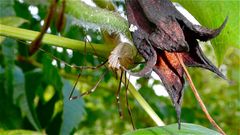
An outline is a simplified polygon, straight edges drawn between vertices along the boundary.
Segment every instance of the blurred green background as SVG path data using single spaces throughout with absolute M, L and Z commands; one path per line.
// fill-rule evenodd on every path
M 66 66 L 45 53 L 40 51 L 30 58 L 25 58 L 29 42 L 6 37 L 8 38 L 1 38 L 0 53 L 0 132 L 15 130 L 26 130 L 35 131 L 40 134 L 77 134 L 81 135 L 92 134 L 121 134 L 132 130 L 132 128 L 125 104 L 124 96 L 124 92 L 121 93 L 122 97 L 122 107 L 124 111 L 124 118 L 120 119 L 118 112 L 115 95 L 119 82 L 113 73 L 108 73 L 95 92 L 80 99 L 69 101 L 68 96 L 77 77 L 79 71 Z M 212 73 L 208 71 L 196 68 L 189 68 L 190 73 L 195 84 L 210 114 L 220 126 L 228 134 L 240 134 L 240 104 L 239 95 L 240 89 L 239 82 L 240 50 L 235 47 L 229 47 L 225 54 L 223 61 L 220 67 L 221 71 L 227 76 L 228 80 L 223 80 Z M 17 21 L 12 18 L 4 24 L 18 26 L 22 28 L 36 31 L 40 31 L 42 22 L 47 14 L 49 4 L 48 0 L 41 1 L 27 0 L 0 0 L 0 17 L 14 16 L 26 19 L 23 21 Z M 141 78 L 136 81 L 140 87 L 139 91 L 163 121 L 167 124 L 176 123 L 176 116 L 174 108 L 169 97 L 163 96 L 157 96 L 153 90 L 153 86 L 161 83 L 157 79 L 150 86 L 147 78 Z M 206 118 L 196 100 L 188 85 L 186 83 L 182 109 L 182 122 L 198 124 L 210 128 L 214 129 Z M 89 53 L 85 55 L 79 51 L 60 48 L 43 44 L 42 47 L 53 55 L 71 64 L 80 65 L 96 65 L 102 62 L 104 58 L 98 58 Z M 61 34 L 61 36 L 84 41 L 86 35 L 90 36 L 93 43 L 104 43 L 101 31 L 87 28 L 80 25 L 73 25 L 72 18 L 66 15 L 67 19 L 65 28 Z M 134 122 L 137 128 L 143 128 L 155 126 L 155 124 L 134 98 L 130 95 L 129 100 L 132 111 Z M 76 88 L 82 92 L 90 88 L 97 82 L 99 77 L 106 69 L 104 67 L 96 70 L 84 70 Z M 207 57 L 216 64 L 216 59 L 213 48 L 209 45 L 205 45 L 204 50 Z M 113 1 L 114 5 L 116 6 L 120 13 L 124 13 L 125 9 L 123 1 Z M 55 35 L 59 34 L 53 22 L 48 32 Z M 30 13 L 36 9 L 37 13 Z

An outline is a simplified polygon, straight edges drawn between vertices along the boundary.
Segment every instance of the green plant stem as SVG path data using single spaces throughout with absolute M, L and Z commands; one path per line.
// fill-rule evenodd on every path
M 61 47 L 77 50 L 84 52 L 85 42 L 71 39 L 53 35 L 49 34 L 45 34 L 43 39 L 42 42 L 42 43 L 56 46 Z M 39 32 L 29 30 L 13 27 L 0 24 L 0 36 L 10 37 L 15 38 L 21 40 L 32 41 L 36 38 L 39 33 Z M 129 84 L 129 90 L 133 96 L 158 126 L 163 126 L 164 124 L 162 121 L 150 106 L 145 100 L 138 92 L 133 86 L 132 84 Z M 98 55 L 99 56 L 107 58 L 113 48 L 107 48 L 102 44 L 97 44 L 91 43 L 96 51 L 97 52 L 99 52 Z M 94 54 L 94 52 L 91 47 L 92 46 L 86 45 L 86 49 L 90 51 Z
M 128 91 L 129 90 L 133 96 L 143 108 L 152 119 L 158 126 L 163 126 L 165 125 L 163 121 L 162 121 L 151 107 L 141 95 L 134 87 L 129 81 Z M 124 79 L 125 79 L 123 76 L 123 83 L 127 82 L 130 80 L 125 81 Z
M 85 42 L 83 41 L 76 40 L 62 37 L 49 34 L 45 34 L 43 39 L 42 42 L 42 43 L 56 46 L 60 47 L 67 48 L 75 50 L 80 50 L 78 51 L 84 52 L 85 44 Z M 0 35 L 3 36 L 15 38 L 21 40 L 32 41 L 38 36 L 39 32 L 23 29 L 0 24 Z M 113 48 L 105 48 L 103 44 L 99 44 L 91 43 L 94 47 L 94 48 L 98 53 L 99 51 L 98 56 L 107 58 Z M 86 49 L 91 53 L 94 54 L 94 52 L 90 45 L 86 45 Z
M 108 10 L 90 6 L 81 1 L 71 0 L 67 0 L 65 12 L 75 18 L 76 18 L 75 24 L 80 25 L 92 28 L 92 29 L 96 28 L 95 29 L 100 27 L 101 28 L 108 31 L 109 33 L 113 32 L 122 33 L 128 37 L 131 38 L 130 33 L 128 29 L 128 24 L 127 20 L 120 16 L 119 13 L 111 11 L 108 11 Z

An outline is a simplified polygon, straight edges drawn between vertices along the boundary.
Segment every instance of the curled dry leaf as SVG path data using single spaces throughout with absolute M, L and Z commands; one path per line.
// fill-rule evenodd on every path
M 172 100 L 176 110 L 178 118 L 179 128 L 180 126 L 181 104 L 182 103 L 184 80 L 184 73 L 183 68 L 176 56 L 177 53 L 181 58 L 186 66 L 193 67 L 199 67 L 207 69 L 215 73 L 220 77 L 225 78 L 223 74 L 205 57 L 198 43 L 197 39 L 201 41 L 207 41 L 217 36 L 221 31 L 224 27 L 227 21 L 227 17 L 219 28 L 215 29 L 209 29 L 198 25 L 194 25 L 181 14 L 174 6 L 169 0 L 126 0 L 127 15 L 129 23 L 130 29 L 132 35 L 133 41 L 138 51 L 143 57 L 147 61 L 145 67 L 140 71 L 136 73 L 129 73 L 133 75 L 144 76 L 149 73 L 153 70 L 158 74 L 167 90 Z

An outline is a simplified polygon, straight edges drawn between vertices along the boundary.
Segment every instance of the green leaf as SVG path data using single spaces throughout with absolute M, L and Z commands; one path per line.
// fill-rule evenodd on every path
M 3 129 L 7 130 L 8 129 L 13 129 L 20 128 L 21 126 L 22 119 L 20 113 L 19 108 L 17 108 L 15 104 L 14 106 L 13 104 L 8 98 L 6 95 L 6 91 L 4 87 L 4 83 L 6 79 L 5 78 L 4 74 L 5 70 L 0 66 L 0 96 L 1 94 L 0 103 L 0 107 L 3 109 L 0 109 L 0 130 Z M 12 117 L 9 117 L 10 116 Z
M 48 5 L 49 4 L 49 0 L 24 0 L 24 3 L 31 5 Z
M 41 135 L 44 133 L 34 131 L 26 130 L 10 130 L 6 131 L 0 131 L 0 134 L 3 135 Z
M 235 47 L 240 49 L 240 37 L 239 39 L 240 31 L 239 27 L 240 25 L 240 13 L 239 15 L 240 7 L 240 2 L 237 0 L 220 0 L 222 1 L 212 0 L 174 0 L 174 1 L 179 3 L 193 15 L 202 25 L 207 27 L 210 28 L 215 28 L 219 27 L 226 17 L 227 15 L 229 18 L 226 26 L 221 33 L 221 34 L 211 41 L 212 45 L 213 45 L 218 64 L 219 65 L 223 62 L 224 56 L 229 47 Z
M 10 26 L 14 26 L 15 27 L 19 26 L 24 23 L 28 21 L 24 19 L 19 17 L 13 16 L 9 16 L 7 17 L 0 18 L 0 23 L 3 24 Z
M 64 80 L 63 80 L 64 84 L 63 91 L 62 89 L 63 95 L 63 101 L 64 99 L 63 108 L 63 114 L 62 116 L 63 122 L 62 122 L 60 134 L 63 135 L 70 134 L 74 128 L 76 128 L 82 119 L 82 118 L 85 113 L 84 107 L 84 103 L 82 98 L 73 100 L 71 102 L 68 98 L 70 93 L 71 88 L 72 90 L 72 86 L 68 81 Z M 76 92 L 75 94 L 77 94 Z
M 0 6 L 1 12 L 0 13 L 0 17 L 9 16 L 14 16 L 15 14 L 14 7 L 13 9 L 14 1 L 12 0 L 0 0 Z
M 16 42 L 14 40 L 7 38 L 3 43 L 2 48 L 2 52 L 4 57 L 5 73 L 4 87 L 6 91 L 5 91 L 8 97 L 12 104 L 13 99 L 12 101 L 13 85 L 13 80 L 14 76 L 13 75 L 15 63 L 14 64 L 15 57 L 15 53 L 14 53 L 16 50 Z
M 139 129 L 135 131 L 126 133 L 123 135 L 162 135 L 160 134 L 165 135 L 219 135 L 221 134 L 217 132 L 201 126 L 193 124 L 186 123 L 182 123 L 180 131 L 178 128 L 178 124 L 173 124 L 161 127 L 154 127 L 143 129 Z
M 29 95 L 28 97 L 27 89 L 25 87 L 25 77 L 23 72 L 19 67 L 15 67 L 14 72 L 14 83 L 13 98 L 14 104 L 16 104 L 20 107 L 22 115 L 27 117 L 29 121 L 33 126 L 36 129 L 40 131 L 41 127 L 36 115 L 36 111 L 33 108 L 33 102 L 28 99 Z M 28 91 L 34 94 L 34 90 L 32 89 Z M 27 81 L 31 81 L 29 80 L 27 79 Z
M 54 86 L 54 87 L 57 91 L 61 91 L 63 85 L 61 79 L 60 75 L 58 73 L 58 69 L 54 66 L 52 64 L 52 59 L 48 58 L 50 57 L 45 55 L 43 58 L 42 62 L 43 64 L 43 72 L 44 76 L 43 77 L 43 81 L 50 84 Z

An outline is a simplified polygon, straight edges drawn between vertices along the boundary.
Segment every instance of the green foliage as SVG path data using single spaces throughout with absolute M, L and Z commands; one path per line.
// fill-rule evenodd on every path
M 62 90 L 63 84 L 61 80 L 61 78 L 58 72 L 58 69 L 54 66 L 52 64 L 52 59 L 45 55 L 42 60 L 41 63 L 43 63 L 43 72 L 44 76 L 43 74 L 43 81 L 44 79 L 45 83 L 48 83 L 53 86 L 56 90 L 60 92 Z
M 28 22 L 24 19 L 19 17 L 11 16 L 7 16 L 9 17 L 4 17 L 0 18 L 0 20 L 1 24 L 5 24 L 11 26 L 17 27 L 26 22 Z
M 3 1 L 5 0 L 1 1 L 0 2 L 0 9 L 6 12 L 0 12 L 0 17 L 10 16 L 14 16 L 15 14 L 14 7 L 13 9 L 14 1 L 13 0 Z
M 34 39 L 38 33 L 28 30 L 40 31 L 41 22 L 47 14 L 47 9 L 49 4 L 47 0 L 43 1 L 28 0 L 23 3 L 16 1 L 6 1 L 2 0 L 0 3 L 1 13 L 0 23 L 6 25 L 0 25 L 0 35 L 8 37 L 1 40 L 0 49 L 0 134 L 78 134 L 82 135 L 91 134 L 135 134 L 133 133 L 125 133 L 132 130 L 130 119 L 127 114 L 124 88 L 122 88 L 121 97 L 124 119 L 120 119 L 116 102 L 115 95 L 118 84 L 113 73 L 109 73 L 105 76 L 98 89 L 93 93 L 82 98 L 72 101 L 68 101 L 69 94 L 77 77 L 79 70 L 68 67 L 59 61 L 55 62 L 52 57 L 45 53 L 39 51 L 32 57 L 27 57 L 28 42 Z M 240 133 L 239 124 L 240 119 L 239 88 L 239 65 L 240 53 L 238 49 L 230 48 L 226 53 L 221 50 L 221 47 L 226 49 L 229 44 L 239 48 L 239 39 L 236 35 L 239 33 L 232 31 L 238 29 L 239 18 L 235 11 L 225 14 L 225 8 L 220 12 L 216 5 L 210 14 L 208 7 L 212 8 L 211 4 L 199 5 L 200 1 L 194 1 L 196 5 L 189 3 L 185 5 L 186 1 L 179 1 L 187 9 L 205 26 L 215 28 L 222 22 L 226 15 L 229 15 L 229 21 L 226 28 L 220 36 L 220 37 L 212 42 L 216 53 L 222 53 L 216 56 L 220 62 L 225 54 L 222 70 L 227 76 L 229 83 L 216 77 L 212 73 L 194 68 L 189 69 L 196 86 L 210 113 L 219 125 L 229 134 L 236 134 Z M 54 24 L 51 25 L 50 34 L 45 35 L 42 46 L 46 51 L 70 64 L 91 66 L 99 64 L 109 55 L 111 48 L 105 46 L 101 31 L 91 28 L 95 27 L 104 28 L 110 32 L 116 32 L 128 35 L 128 26 L 127 21 L 118 14 L 104 9 L 91 7 L 81 2 L 76 3 L 71 0 L 66 0 L 70 3 L 67 7 L 66 16 L 67 20 L 65 28 L 62 33 L 56 33 Z M 154 93 L 153 87 L 160 82 L 155 80 L 153 84 L 149 85 L 149 81 L 144 78 L 140 78 L 137 83 L 141 87 L 139 91 L 158 115 L 164 122 L 168 126 L 160 128 L 153 128 L 156 126 L 154 122 L 142 108 L 135 98 L 129 95 L 129 102 L 132 109 L 133 117 L 134 122 L 137 128 L 154 127 L 146 130 L 135 131 L 136 133 L 143 132 L 155 131 L 159 133 L 167 131 L 172 132 L 189 132 L 194 130 L 194 133 L 207 131 L 207 135 L 213 131 L 196 125 L 201 125 L 208 128 L 213 129 L 199 107 L 188 85 L 186 87 L 182 111 L 182 122 L 198 124 L 182 124 L 182 130 L 178 131 L 176 125 L 168 125 L 176 122 L 176 116 L 173 105 L 168 97 L 162 96 L 158 96 Z M 96 70 L 84 70 L 76 88 L 75 95 L 90 89 L 97 82 L 99 77 L 105 70 L 104 67 Z M 87 54 L 83 54 L 85 44 L 84 39 L 87 35 L 91 36 L 92 44 L 100 57 L 93 56 L 94 52 L 89 44 L 86 42 Z M 37 7 L 39 11 L 37 15 L 39 18 L 33 16 L 28 9 L 29 5 Z M 213 51 L 208 45 L 204 50 L 207 56 L 214 61 Z M 228 5 L 231 9 L 236 11 L 236 6 L 233 6 L 231 2 L 224 2 L 221 6 Z M 124 7 L 123 2 L 114 2 L 119 7 Z M 64 47 L 60 49 L 49 45 L 54 45 Z M 11 25 L 21 27 L 21 29 L 10 27 Z M 198 9 L 201 7 L 206 8 L 206 11 Z M 197 11 L 193 11 L 190 7 L 194 7 Z M 63 37 L 51 35 L 56 34 L 63 36 Z M 217 6 L 218 2 L 214 1 Z
M 60 134 L 64 135 L 69 134 L 71 133 L 73 129 L 77 127 L 81 121 L 82 117 L 85 112 L 84 108 L 83 107 L 84 104 L 82 98 L 80 100 L 76 100 L 71 102 L 69 102 L 69 90 L 71 89 L 71 85 L 65 79 L 64 82 L 65 84 L 62 91 L 63 95 L 63 103 L 64 105 L 62 118 L 63 120 L 61 127 L 61 129 Z
M 146 135 L 144 134 L 150 135 L 154 135 L 158 134 L 158 135 L 162 134 L 167 135 L 189 135 L 187 134 L 194 135 L 221 135 L 217 132 L 212 130 L 210 130 L 204 127 L 198 125 L 183 123 L 182 124 L 181 130 L 178 129 L 178 124 L 173 124 L 161 127 L 153 127 L 144 129 L 140 129 L 135 131 L 124 134 L 125 135 Z
M 1 58 L 1 65 L 0 86 L 1 90 L 0 91 L 1 96 L 0 101 L 0 106 L 6 108 L 0 110 L 0 120 L 1 118 L 0 126 L 6 129 L 17 128 L 19 128 L 22 121 L 20 114 L 19 108 L 16 107 L 13 103 L 13 99 L 14 79 L 15 81 L 13 74 L 14 76 L 14 68 L 15 70 L 14 61 L 14 47 L 16 47 L 16 45 L 15 41 L 7 38 L 3 43 L 3 44 L 1 47 L 2 53 L 3 51 Z M 9 117 L 9 115 L 11 115 L 14 117 Z M 5 65 L 5 67 L 2 66 Z
M 240 7 L 240 2 L 237 0 L 230 0 L 232 1 L 226 0 L 217 1 L 215 0 L 197 0 L 199 1 L 193 0 L 173 0 L 179 3 L 191 13 L 202 25 L 207 27 L 210 28 L 215 28 L 219 27 L 227 16 L 229 16 L 228 21 L 226 26 L 220 35 L 211 41 L 213 45 L 218 64 L 219 65 L 221 65 L 224 59 L 224 57 L 229 47 L 235 47 L 240 49 L 240 28 L 239 30 L 240 22 L 240 13 L 239 15 Z
M 36 130 L 40 130 L 41 128 L 39 121 L 36 115 L 36 111 L 33 106 L 34 106 L 33 103 L 32 99 L 29 98 L 32 96 L 28 96 L 34 94 L 32 89 L 28 87 L 26 89 L 25 86 L 26 82 L 25 81 L 25 77 L 23 72 L 19 67 L 15 67 L 13 77 L 14 75 L 13 87 L 14 85 L 13 92 L 13 100 L 14 104 L 15 104 L 20 107 L 22 115 L 23 116 L 27 116 L 27 117 L 29 121 L 34 127 Z M 31 81 L 27 78 L 26 76 L 26 81 Z M 34 87 L 35 86 L 31 87 L 34 88 Z
M 11 130 L 7 131 L 0 131 L 0 134 L 5 135 L 42 135 L 42 133 L 40 132 L 25 130 Z

